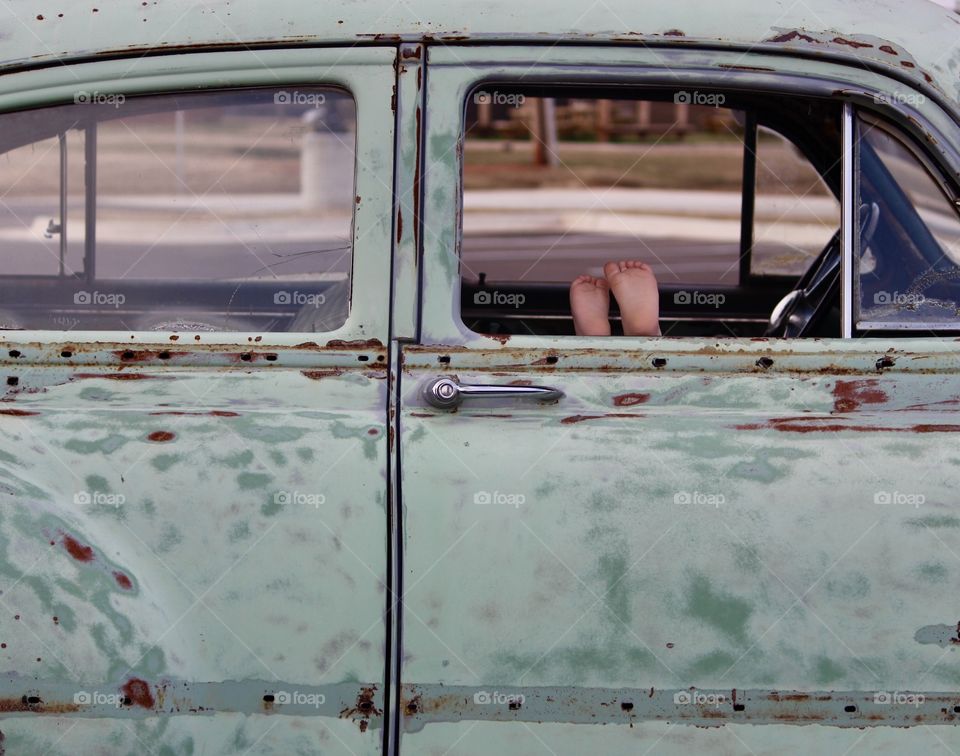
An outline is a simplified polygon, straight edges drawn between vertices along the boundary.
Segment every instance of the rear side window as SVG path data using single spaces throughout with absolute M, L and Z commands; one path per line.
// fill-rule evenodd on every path
M 162 331 L 329 331 L 345 323 L 349 307 L 354 193 L 355 107 L 349 94 L 333 88 L 267 89 L 136 97 L 90 91 L 78 93 L 73 104 L 0 116 L 0 327 L 7 329 Z
M 682 91 L 669 101 L 537 97 L 491 90 L 477 90 L 468 103 L 464 159 L 463 277 L 494 282 L 568 282 L 584 271 L 599 276 L 605 260 L 642 257 L 664 284 L 737 284 L 740 271 L 741 193 L 743 166 L 742 120 L 737 112 L 723 106 L 724 95 Z

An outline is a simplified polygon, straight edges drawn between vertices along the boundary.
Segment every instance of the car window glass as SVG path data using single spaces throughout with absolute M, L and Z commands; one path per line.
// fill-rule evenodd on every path
M 3 328 L 75 330 L 323 331 L 338 328 L 347 318 L 351 261 L 355 119 L 353 98 L 338 89 L 314 88 L 299 90 L 265 89 L 128 98 L 115 94 L 79 92 L 73 104 L 0 116 L 0 316 Z
M 858 252 L 856 257 L 859 287 L 859 320 L 862 328 L 960 328 L 960 218 L 955 205 L 915 152 L 907 146 L 906 138 L 889 127 L 863 121 L 859 127 L 859 157 Z
M 771 129 L 759 127 L 756 151 L 756 190 L 753 245 L 751 257 L 751 274 L 758 276 L 801 276 L 827 244 L 840 226 L 840 204 L 810 163 L 790 141 Z

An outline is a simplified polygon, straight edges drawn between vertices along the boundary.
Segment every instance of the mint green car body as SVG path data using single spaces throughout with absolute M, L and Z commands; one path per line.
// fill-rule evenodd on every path
M 9 753 L 673 753 L 890 752 L 960 746 L 957 582 L 960 578 L 959 452 L 960 348 L 953 340 L 640 340 L 486 336 L 468 331 L 459 318 L 460 152 L 463 101 L 478 81 L 616 76 L 641 83 L 669 73 L 682 81 L 737 80 L 775 89 L 810 80 L 833 83 L 830 96 L 850 103 L 897 90 L 926 96 L 913 110 L 889 103 L 953 182 L 960 176 L 960 18 L 925 2 L 815 2 L 758 9 L 752 3 L 453 4 L 364 2 L 349 5 L 165 1 L 51 9 L 30 1 L 7 6 L 1 19 L 0 108 L 5 112 L 71 101 L 78 88 L 134 94 L 251 86 L 328 84 L 348 88 L 358 104 L 352 307 L 343 328 L 327 334 L 2 332 L 2 374 L 18 378 L 0 406 L 0 744 Z M 471 384 L 530 382 L 563 390 L 559 403 L 443 412 L 423 401 L 423 385 L 444 374 Z M 878 507 L 874 491 L 909 491 L 923 485 L 925 505 Z M 276 500 L 277 490 L 323 493 L 316 507 Z M 124 507 L 76 501 L 79 489 L 124 497 Z M 486 492 L 510 492 L 517 506 L 472 506 Z M 833 418 L 815 428 L 783 417 Z

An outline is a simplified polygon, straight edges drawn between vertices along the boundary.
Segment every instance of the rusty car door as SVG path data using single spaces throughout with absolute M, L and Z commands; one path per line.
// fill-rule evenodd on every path
M 5 323 L 0 346 L 4 393 L 0 416 L 0 752 L 17 753 L 381 753 L 389 629 L 386 597 L 388 508 L 387 367 L 391 187 L 393 128 L 394 48 L 200 52 L 60 65 L 0 76 L 0 140 L 10 149 L 8 123 L 37 113 L 38 130 L 75 107 L 81 133 L 65 126 L 60 141 L 72 187 L 87 190 L 86 213 L 67 196 L 71 245 L 46 277 L 0 272 Z M 157 231 L 152 243 L 168 260 L 184 254 L 201 267 L 204 240 L 183 234 L 200 212 L 221 253 L 243 261 L 207 282 L 222 293 L 228 317 L 249 283 L 269 300 L 244 300 L 258 323 L 281 319 L 286 329 L 193 328 L 177 311 L 150 329 L 83 327 L 101 316 L 113 323 L 124 306 L 132 323 L 147 316 L 137 297 L 151 291 L 147 282 L 104 274 L 119 235 L 135 244 Z M 314 250 L 292 251 L 287 241 L 317 220 L 296 194 L 265 195 L 267 179 L 296 181 L 301 139 L 318 132 L 312 109 L 333 96 L 355 115 L 355 126 L 324 136 L 326 146 L 341 144 L 333 187 L 345 195 L 335 217 L 344 219 L 335 275 L 301 261 L 318 259 Z M 40 200 L 20 198 L 7 161 L 4 200 L 4 252 L 36 243 L 24 266 L 57 252 L 59 225 L 42 217 L 48 236 L 21 230 L 12 213 Z M 136 198 L 147 178 L 140 159 L 153 166 L 165 193 L 149 200 L 171 208 L 160 230 L 129 214 L 146 203 Z M 337 280 L 342 317 L 326 331 L 312 324 L 329 281 Z M 205 154 L 223 149 L 223 175 L 210 177 L 210 195 L 192 189 Z M 50 147 L 18 147 L 55 167 L 56 133 Z M 164 289 L 171 303 L 197 290 L 189 280 Z M 275 205 L 283 210 L 255 229 L 244 219 Z M 130 183 L 108 190 L 105 174 L 119 175 L 127 168 Z M 303 120 L 276 115 L 303 100 Z M 247 158 L 263 161 L 249 174 L 235 170 Z M 193 111 L 209 95 L 220 109 Z M 123 113 L 140 107 L 136 128 Z
M 948 595 L 960 572 L 955 495 L 958 480 L 952 408 L 960 398 L 958 349 L 952 339 L 661 339 L 479 334 L 460 319 L 460 185 L 464 102 L 477 83 L 587 80 L 708 83 L 723 69 L 724 81 L 778 87 L 775 71 L 836 93 L 846 82 L 863 100 L 891 83 L 860 68 L 756 55 L 630 49 L 505 47 L 429 49 L 423 198 L 423 320 L 418 342 L 402 349 L 399 424 L 402 507 L 402 650 L 401 753 L 766 753 L 871 749 L 901 752 L 919 743 L 957 747 L 955 727 L 903 727 L 951 724 L 960 708 L 955 634 L 959 608 Z M 927 116 L 942 127 L 936 139 L 957 144 L 957 124 L 927 101 Z M 847 245 L 853 237 L 849 190 L 845 198 Z

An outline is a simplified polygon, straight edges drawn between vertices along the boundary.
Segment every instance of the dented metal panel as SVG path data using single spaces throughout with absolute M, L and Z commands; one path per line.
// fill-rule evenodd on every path
M 756 365 L 766 352 L 760 344 L 752 354 L 660 353 L 673 368 L 655 368 L 643 353 L 620 351 L 620 370 L 609 364 L 612 354 L 566 353 L 510 348 L 490 354 L 484 369 L 473 351 L 406 350 L 401 434 L 405 511 L 405 741 L 413 753 L 449 746 L 466 731 L 434 731 L 442 722 L 495 720 L 517 749 L 537 722 L 692 725 L 810 723 L 860 728 L 955 724 L 960 701 L 956 624 L 943 594 L 960 573 L 953 501 L 958 463 L 951 441 L 960 430 L 955 355 L 926 360 L 929 371 L 913 371 L 904 355 L 892 354 L 889 367 L 820 354 L 821 372 L 777 355 L 769 366 Z M 417 392 L 426 377 L 455 374 L 463 383 L 526 383 L 558 387 L 566 396 L 556 404 L 469 405 L 450 413 L 431 409 Z M 958 743 L 953 728 L 937 737 Z
M 18 672 L 0 679 L 0 724 L 14 753 L 39 735 L 6 728 L 3 716 L 70 714 L 84 719 L 138 719 L 138 737 L 153 748 L 175 744 L 149 723 L 158 716 L 198 716 L 214 722 L 221 713 L 277 715 L 281 732 L 292 717 L 346 718 L 360 731 L 380 728 L 384 643 L 386 403 L 386 370 L 364 367 L 347 351 L 336 369 L 309 370 L 286 366 L 178 367 L 85 366 L 65 370 L 22 361 L 4 366 L 4 373 L 20 378 L 0 410 L 0 465 L 6 502 L 0 526 L 3 541 L 0 650 L 7 668 Z M 379 735 L 369 735 L 354 746 L 364 752 L 379 751 Z M 68 738 L 52 749 L 75 750 L 76 742 Z M 206 743 L 209 727 L 198 730 L 196 746 Z
M 0 710 L 0 753 L 139 752 L 382 752 L 388 637 L 386 549 L 389 499 L 387 461 L 391 448 L 387 422 L 390 271 L 386 259 L 392 240 L 391 185 L 380 176 L 392 172 L 394 49 L 213 54 L 92 63 L 3 77 L 2 108 L 32 107 L 71 100 L 78 87 L 103 86 L 130 94 L 198 88 L 327 82 L 349 88 L 357 101 L 358 133 L 351 312 L 343 327 L 332 333 L 163 333 L 4 332 L 0 341 Z

